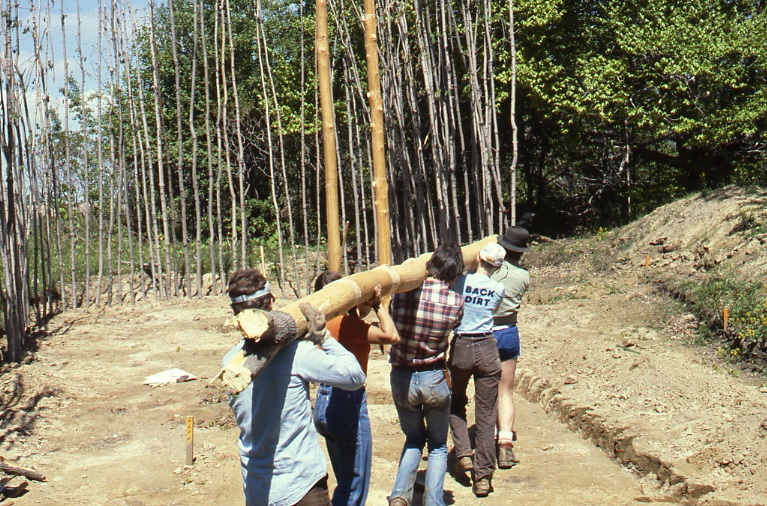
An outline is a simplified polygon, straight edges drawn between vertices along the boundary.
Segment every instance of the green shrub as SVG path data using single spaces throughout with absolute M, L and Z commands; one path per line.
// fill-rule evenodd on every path
M 742 280 L 733 271 L 714 271 L 702 282 L 693 281 L 683 282 L 677 289 L 680 296 L 690 307 L 702 324 L 701 334 L 708 339 L 721 338 L 723 346 L 730 350 L 721 349 L 720 354 L 732 359 L 760 362 L 767 366 L 767 296 L 761 283 L 748 280 Z M 724 312 L 727 308 L 729 315 L 727 329 L 724 328 Z

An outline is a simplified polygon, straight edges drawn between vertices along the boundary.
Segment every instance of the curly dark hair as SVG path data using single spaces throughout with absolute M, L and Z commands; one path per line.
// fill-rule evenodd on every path
M 452 283 L 464 270 L 463 254 L 459 245 L 455 243 L 443 243 L 434 252 L 426 264 L 428 275 L 447 283 Z
M 267 281 L 261 272 L 255 269 L 241 269 L 232 273 L 229 280 L 228 289 L 228 295 L 231 297 L 252 294 L 266 287 Z M 235 315 L 246 309 L 257 309 L 270 310 L 272 302 L 274 298 L 270 292 L 257 298 L 237 303 L 232 303 L 231 307 Z
M 326 270 L 319 275 L 315 281 L 314 290 L 318 291 L 325 287 L 328 284 L 339 279 L 342 279 L 342 277 L 339 273 L 330 270 Z

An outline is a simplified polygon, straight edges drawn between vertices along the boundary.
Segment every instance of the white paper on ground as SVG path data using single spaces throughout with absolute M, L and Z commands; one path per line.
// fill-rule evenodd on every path
M 177 368 L 174 368 L 146 377 L 143 384 L 154 387 L 167 384 L 172 382 L 179 383 L 188 381 L 197 380 L 197 376 Z

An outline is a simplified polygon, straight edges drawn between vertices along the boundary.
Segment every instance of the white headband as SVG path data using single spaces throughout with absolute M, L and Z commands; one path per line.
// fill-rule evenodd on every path
M 240 303 L 257 298 L 270 293 L 270 285 L 268 281 L 267 282 L 263 289 L 259 290 L 254 293 L 250 294 L 246 294 L 234 297 L 230 296 L 232 303 Z

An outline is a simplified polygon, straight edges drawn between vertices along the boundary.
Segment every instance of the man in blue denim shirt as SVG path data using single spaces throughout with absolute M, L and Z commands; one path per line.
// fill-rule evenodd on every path
M 302 307 L 309 326 L 309 337 L 313 342 L 303 340 L 294 342 L 281 350 L 243 391 L 230 397 L 229 403 L 234 412 L 240 431 L 239 444 L 245 500 L 246 506 L 327 506 L 329 502 L 326 461 L 312 419 L 312 409 L 309 391 L 309 382 L 320 382 L 349 390 L 360 388 L 364 384 L 365 376 L 356 358 L 330 336 L 325 326 L 324 317 L 311 308 Z M 256 270 L 248 269 L 233 273 L 228 288 L 235 314 L 246 308 L 270 310 L 272 299 L 265 278 Z M 243 341 L 230 350 L 222 361 L 224 365 L 247 344 Z
M 448 288 L 462 272 L 464 267 L 461 249 L 456 243 L 439 246 L 426 264 L 428 276 L 420 287 L 412 291 L 395 294 L 391 304 L 391 314 L 400 336 L 400 342 L 391 346 L 389 361 L 393 364 L 390 378 L 393 398 L 400 420 L 402 430 L 406 437 L 395 482 L 390 497 L 390 506 L 408 506 L 412 501 L 413 489 L 424 446 L 428 443 L 429 454 L 425 480 L 424 506 L 444 506 L 443 487 L 447 464 L 447 440 L 451 390 L 445 373 L 446 365 L 445 357 L 450 332 L 460 324 L 464 305 L 463 297 Z

